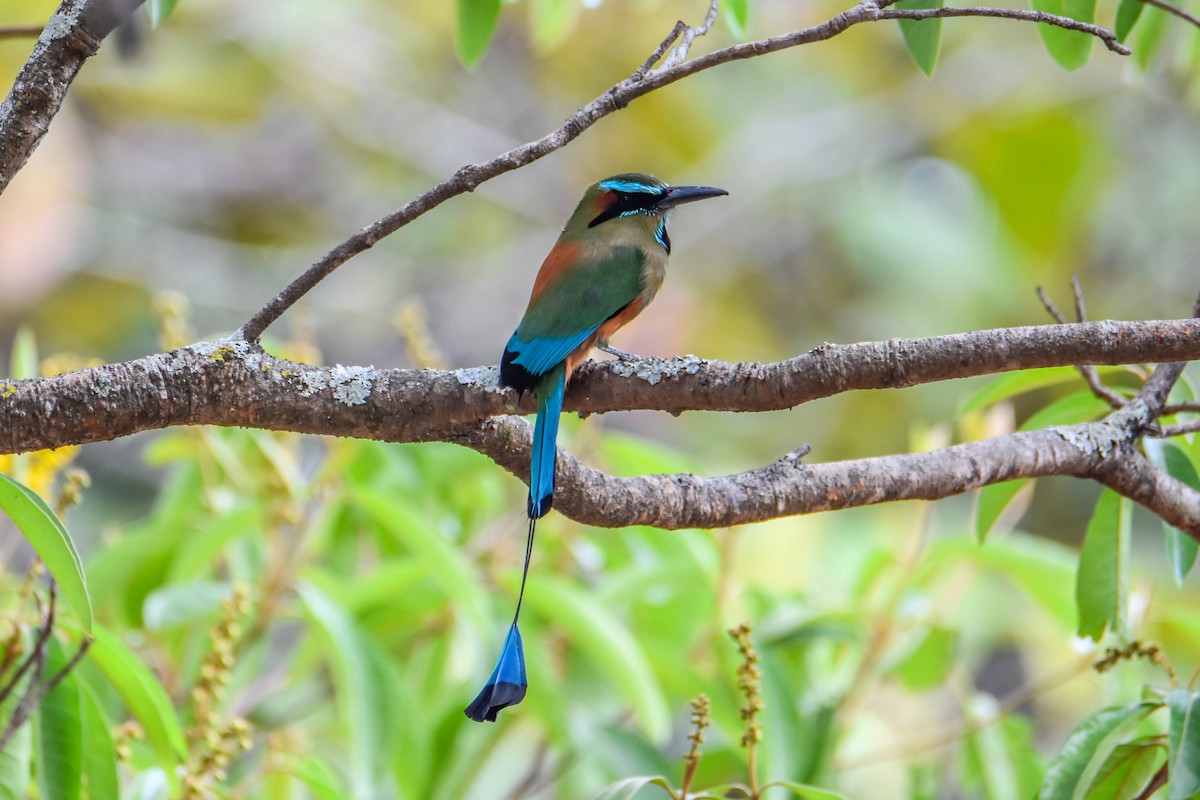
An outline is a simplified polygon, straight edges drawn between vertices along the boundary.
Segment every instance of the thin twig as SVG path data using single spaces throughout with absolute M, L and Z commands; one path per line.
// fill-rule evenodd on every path
M 883 8 L 872 0 L 865 1 L 815 26 L 774 37 L 733 45 L 653 72 L 649 69 L 676 40 L 686 35 L 688 28 L 677 25 L 645 62 L 627 79 L 613 86 L 570 116 L 560 127 L 537 140 L 519 146 L 486 162 L 467 165 L 397 210 L 360 230 L 320 258 L 258 311 L 241 327 L 241 334 L 247 341 L 257 341 L 263 332 L 302 297 L 344 263 L 453 197 L 472 191 L 485 182 L 533 162 L 567 145 L 598 121 L 628 105 L 631 101 L 689 76 L 720 65 L 833 38 L 859 23 L 893 19 L 924 19 L 955 16 L 985 16 L 1048 24 L 1097 36 L 1112 51 L 1126 56 L 1132 51 L 1116 40 L 1115 34 L 1105 28 L 1064 17 L 1031 10 L 982 7 L 964 8 L 908 9 Z
M 697 37 L 706 35 L 717 18 L 718 0 L 711 0 L 706 16 L 702 24 L 696 27 L 685 26 L 680 36 L 678 44 L 664 62 L 661 71 L 666 71 L 676 66 L 684 61 L 693 42 Z
M 1162 411 L 1163 415 L 1171 415 L 1183 413 L 1200 413 L 1200 402 L 1185 402 L 1181 403 L 1169 404 L 1163 407 Z
M 32 666 L 28 687 L 15 708 L 0 738 L 0 753 L 4 750 L 11 738 L 29 717 L 44 694 L 39 683 L 44 672 L 47 646 L 53 630 L 56 608 L 56 582 L 51 579 L 49 586 L 49 598 L 32 652 L 19 669 L 15 681 Z
M 1110 51 L 1122 55 L 1130 55 L 1132 50 L 1120 42 L 1112 31 L 1096 25 L 1053 14 L 1023 9 L 984 7 L 944 7 L 925 9 L 897 9 L 891 8 L 879 11 L 878 19 L 911 19 L 916 20 L 955 17 L 989 17 L 1010 19 L 1051 25 L 1092 35 L 1101 40 Z
M 1133 800 L 1148 800 L 1160 789 L 1167 784 L 1169 773 L 1168 764 L 1164 763 L 1155 774 L 1147 785 Z
M 1170 438 L 1200 431 L 1200 420 L 1190 422 L 1167 425 L 1160 425 L 1149 429 L 1148 433 L 1155 438 Z
M 1104 385 L 1095 367 L 1090 365 L 1076 365 L 1077 369 L 1094 394 L 1114 409 L 1120 408 L 1126 404 L 1126 399 Z M 1037 286 L 1036 291 L 1039 298 L 1047 310 L 1055 320 L 1061 324 L 1069 324 L 1066 318 L 1041 286 Z M 1076 314 L 1080 323 L 1086 322 L 1086 308 L 1077 275 L 1072 274 L 1072 282 Z
M 39 36 L 43 30 L 43 26 L 32 25 L 28 26 L 21 26 L 0 28 L 0 39 L 34 38 Z
M 1184 20 L 1196 27 L 1200 27 L 1200 19 L 1186 11 L 1174 5 L 1163 0 L 1142 0 L 1143 3 L 1153 6 Z

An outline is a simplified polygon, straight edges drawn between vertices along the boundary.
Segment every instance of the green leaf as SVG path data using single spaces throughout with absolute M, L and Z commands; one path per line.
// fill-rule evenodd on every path
M 1076 622 L 1076 605 L 1072 596 L 1071 579 L 1077 568 L 1077 559 L 1073 551 L 1059 544 L 1045 539 L 1016 535 L 981 549 L 965 541 L 963 545 L 973 550 L 980 562 L 1016 585 L 1030 598 L 1038 603 L 1066 630 L 1070 630 Z
M 1083 66 L 1089 58 L 1093 37 L 1083 32 L 1068 30 L 1054 25 L 1040 24 L 1038 28 L 1047 51 L 1059 65 L 1068 70 L 1074 70 Z M 1095 0 L 1032 0 L 1033 9 L 1046 13 L 1070 18 L 1082 22 L 1089 23 L 1094 22 Z
M 186 742 L 173 707 L 163 687 L 141 660 L 107 629 L 97 626 L 93 632 L 94 640 L 88 652 L 88 658 L 102 671 L 141 726 L 160 763 L 169 774 L 174 774 L 174 768 L 187 754 Z
M 387 758 L 389 739 L 389 697 L 365 635 L 349 615 L 311 583 L 304 582 L 298 588 L 299 594 L 312 619 L 328 643 L 325 651 L 331 663 L 336 689 L 334 697 L 345 728 L 350 756 L 350 781 L 352 798 L 376 797 L 387 770 Z
M 287 763 L 284 772 L 294 775 L 301 780 L 317 800 L 342 800 L 347 794 L 336 772 L 320 758 L 313 756 L 301 759 L 297 758 Z
M 152 631 L 160 631 L 213 615 L 219 610 L 223 600 L 231 594 L 231 587 L 225 583 L 206 581 L 199 581 L 160 587 L 149 594 L 144 602 L 143 618 L 146 629 Z
M 1196 561 L 1200 544 L 1179 529 L 1164 523 L 1165 540 L 1169 562 L 1177 585 L 1181 587 Z M 1200 490 L 1200 479 L 1195 466 L 1188 454 L 1174 442 L 1164 442 L 1161 446 L 1161 459 L 1153 458 L 1157 465 L 1163 468 L 1173 477 L 1194 489 Z
M 795 796 L 809 800 L 846 800 L 845 796 L 828 790 L 806 784 L 788 781 L 775 781 L 763 787 L 779 786 L 790 790 Z
M 644 652 L 610 608 L 599 602 L 576 586 L 549 576 L 540 576 L 527 587 L 526 601 L 542 618 L 554 621 L 570 634 L 575 647 L 589 658 L 621 692 L 648 737 L 654 741 L 662 741 L 669 732 L 670 722 L 667 703 Z
M 999 725 L 987 724 L 967 734 L 964 744 L 964 756 L 968 759 L 969 773 L 982 786 L 983 796 L 989 800 L 1020 800 L 1018 778 L 1013 760 L 1010 756 L 1004 731 Z M 986 706 L 986 713 L 990 716 L 995 714 L 995 701 L 990 697 L 985 698 L 976 696 L 971 703 L 975 706 Z M 971 716 L 978 717 L 982 715 L 977 709 Z
M 1006 511 L 1015 506 L 1019 498 L 1027 498 L 1030 493 L 1022 494 L 1024 487 L 1033 485 L 1032 479 L 1017 479 L 983 487 L 979 490 L 975 511 L 974 528 L 977 541 L 983 543 Z M 1016 524 L 1017 519 L 1013 518 L 1011 523 Z
M 1003 400 L 1038 389 L 1070 382 L 1081 379 L 1078 372 L 1074 367 L 1050 367 L 1025 370 L 1007 373 L 989 381 L 969 398 L 964 405 L 961 413 L 965 414 L 988 406 Z M 1123 368 L 1098 368 L 1101 376 L 1125 371 Z
M 120 794 L 116 751 L 111 732 L 112 727 L 106 719 L 93 693 L 80 681 L 82 699 L 84 755 L 83 770 L 90 798 L 97 800 L 101 798 L 119 798 Z
M 725 0 L 721 4 L 722 10 L 735 38 L 743 41 L 746 37 L 749 10 L 747 0 Z
M 926 20 L 897 20 L 909 54 L 915 63 L 927 77 L 932 76 L 940 50 L 940 37 L 943 19 L 935 18 Z M 924 9 L 941 8 L 944 4 L 943 0 L 901 0 L 893 6 L 898 9 Z
M 608 786 L 595 796 L 592 800 L 632 800 L 644 787 L 652 785 L 659 786 L 667 790 L 668 796 L 673 796 L 673 791 L 669 782 L 661 776 L 638 776 L 624 779 Z M 689 796 L 693 796 L 689 791 Z
M 148 0 L 147 7 L 152 27 L 156 27 L 169 16 L 176 6 L 179 0 Z
M 1124 42 L 1138 20 L 1146 3 L 1141 0 L 1120 0 L 1116 13 L 1114 31 L 1119 42 Z
M 894 673 L 908 689 L 918 691 L 942 684 L 954 663 L 958 642 L 958 634 L 953 630 L 939 626 L 930 628 L 927 634 L 899 665 L 894 669 Z
M 1151 7 L 1145 9 L 1136 31 L 1132 33 L 1133 58 L 1142 70 L 1146 70 L 1154 57 L 1158 54 L 1167 28 L 1168 14 L 1160 9 Z
M 81 561 L 70 536 L 57 516 L 36 493 L 6 475 L 0 474 L 0 507 L 10 518 L 36 552 L 80 617 L 85 632 L 90 633 L 93 625 L 93 615 Z
M 33 729 L 31 725 L 25 724 L 16 730 L 4 748 L 0 752 L 0 800 L 28 800 L 29 796 L 32 755 Z M 13 704 L 7 704 L 2 718 L 6 723 L 9 718 Z
M 83 712 L 80 688 L 73 673 L 67 673 L 63 680 L 42 698 L 37 709 L 37 774 L 40 800 L 77 800 L 80 796 L 81 780 L 83 772 L 84 748 Z M 46 646 L 46 680 L 59 673 L 69 662 L 58 640 L 50 636 Z
M 1096 397 L 1091 389 L 1076 392 L 1056 400 L 1029 417 L 1020 427 L 1021 431 L 1037 430 L 1054 425 L 1068 425 L 1093 420 L 1108 413 L 1111 409 L 1106 402 Z
M 476 65 L 488 46 L 497 26 L 502 0 L 457 0 L 457 49 L 459 57 L 463 64 L 469 67 Z
M 1169 780 L 1167 800 L 1188 800 L 1200 791 L 1200 693 L 1182 689 L 1175 689 L 1168 693 L 1166 699 L 1170 714 L 1168 743 L 1169 749 Z
M 1087 800 L 1131 800 L 1143 790 L 1161 764 L 1163 748 L 1161 742 L 1154 739 L 1145 739 L 1120 745 L 1115 748 L 1101 767 L 1088 791 Z
M 351 501 L 366 512 L 388 534 L 416 555 L 430 577 L 441 589 L 446 599 L 452 599 L 465 610 L 471 619 L 482 629 L 490 624 L 489 602 L 479 577 L 461 549 L 455 546 L 426 518 L 392 496 L 386 490 L 363 486 L 355 488 L 351 493 Z
M 1077 630 L 1079 635 L 1098 641 L 1108 627 L 1121 632 L 1125 627 L 1124 617 L 1127 606 L 1129 579 L 1131 505 L 1127 500 L 1110 489 L 1103 489 L 1089 523 L 1079 561 L 1076 583 L 1076 596 L 1079 618 Z
M 1160 703 L 1146 701 L 1122 706 L 1107 707 L 1094 713 L 1081 722 L 1068 737 L 1062 748 L 1051 760 L 1037 800 L 1083 800 L 1090 797 L 1089 791 L 1113 752 L 1122 743 L 1122 739 L 1153 711 L 1161 707 Z
M 23 324 L 18 327 L 13 340 L 9 369 L 9 377 L 21 380 L 39 377 L 40 371 L 35 337 L 32 330 L 28 325 Z

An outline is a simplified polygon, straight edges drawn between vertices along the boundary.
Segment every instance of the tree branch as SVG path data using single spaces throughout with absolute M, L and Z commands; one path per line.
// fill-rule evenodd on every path
M 455 438 L 489 417 L 535 411 L 533 398 L 497 388 L 495 366 L 448 371 L 362 367 L 316 367 L 274 358 L 252 343 L 234 338 L 46 378 L 0 382 L 0 454 L 114 439 L 142 431 L 189 424 L 239 426 L 405 442 Z M 1200 319 L 1135 322 L 1110 321 L 988 330 L 921 339 L 901 339 L 845 345 L 827 344 L 789 360 L 766 364 L 705 361 L 695 357 L 591 362 L 580 367 L 567 390 L 565 409 L 585 414 L 638 409 L 668 411 L 776 411 L 853 390 L 894 388 L 1034 367 L 1176 361 L 1200 358 Z
M 487 162 L 463 166 L 450 177 L 342 242 L 313 264 L 256 313 L 241 327 L 241 334 L 247 341 L 257 341 L 264 331 L 303 296 L 345 262 L 451 198 L 472 191 L 482 183 L 533 162 L 565 146 L 604 117 L 627 106 L 633 100 L 696 73 L 738 60 L 748 59 L 831 38 L 860 23 L 891 19 L 922 19 L 953 16 L 987 16 L 1047 24 L 1087 33 L 1101 39 L 1114 52 L 1127 56 L 1131 51 L 1116 40 L 1115 34 L 1098 26 L 1037 11 L 986 7 L 904 10 L 885 7 L 891 4 L 865 0 L 854 7 L 812 27 L 777 36 L 727 47 L 690 60 L 677 60 L 674 53 L 660 70 L 650 69 L 678 39 L 684 54 L 693 37 L 707 31 L 710 19 L 696 29 L 680 23 L 630 77 L 614 85 L 566 119 L 560 127 L 537 140 L 523 144 Z M 709 19 L 716 5 L 710 5 Z
M 1164 0 L 1142 0 L 1143 3 L 1156 7 L 1181 19 L 1196 27 L 1200 28 L 1200 19 L 1179 7 Z
M 585 467 L 568 454 L 559 453 L 557 509 L 579 521 L 605 526 L 644 524 L 667 528 L 713 527 L 903 499 L 937 499 L 1003 480 L 1065 474 L 1095 479 L 1146 506 L 1172 525 L 1200 537 L 1200 495 L 1151 466 L 1133 448 L 1161 412 L 1186 359 L 1200 358 L 1200 319 L 1140 322 L 1095 322 L 982 331 L 933 338 L 823 346 L 795 358 L 771 364 L 732 364 L 689 358 L 589 363 L 580 369 L 567 394 L 565 408 L 586 414 L 625 409 L 758 411 L 782 409 L 850 390 L 893 388 L 1032 367 L 1170 361 L 1158 367 L 1138 395 L 1103 421 L 1014 434 L 928 452 L 805 466 L 795 455 L 761 469 L 715 479 L 685 475 L 616 478 Z M 231 425 L 402 442 L 449 441 L 479 450 L 522 479 L 527 477 L 532 427 L 509 414 L 532 412 L 532 400 L 498 388 L 494 366 L 451 371 L 308 366 L 274 358 L 243 339 L 230 339 L 53 377 L 0 383 L 0 454 L 110 439 L 145 430 L 192 424 Z
M 9 94 L 0 106 L 0 194 L 4 191 L 15 175 L 25 164 L 45 134 L 61 107 L 70 86 L 86 59 L 96 53 L 102 40 L 137 8 L 144 0 L 64 0 L 42 31 L 30 57 L 19 73 Z

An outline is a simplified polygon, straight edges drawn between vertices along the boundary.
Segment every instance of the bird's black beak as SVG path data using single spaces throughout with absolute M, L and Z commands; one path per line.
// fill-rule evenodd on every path
M 667 189 L 666 193 L 656 204 L 657 209 L 668 209 L 680 205 L 708 198 L 727 195 L 727 191 L 719 188 L 699 186 L 674 186 Z

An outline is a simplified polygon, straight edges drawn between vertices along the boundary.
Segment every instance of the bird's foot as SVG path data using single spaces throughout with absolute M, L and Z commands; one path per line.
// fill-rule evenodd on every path
M 637 361 L 642 360 L 641 356 L 618 349 L 607 344 L 602 345 L 598 345 L 598 349 L 617 357 L 620 361 Z

